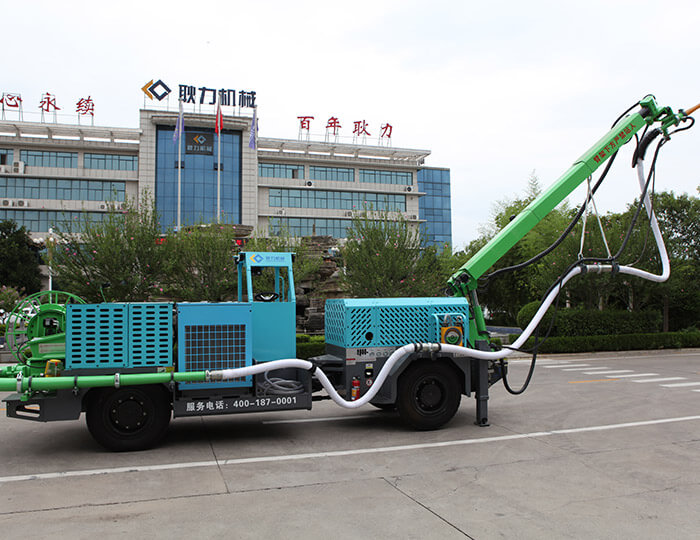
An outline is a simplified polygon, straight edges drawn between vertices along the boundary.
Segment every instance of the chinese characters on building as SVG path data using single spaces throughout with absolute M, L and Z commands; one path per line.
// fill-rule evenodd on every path
M 256 91 L 238 90 L 227 88 L 218 88 L 188 84 L 178 84 L 177 99 L 185 104 L 206 105 L 214 105 L 251 108 L 256 108 Z M 151 100 L 164 101 L 172 92 L 171 88 L 161 79 L 155 81 L 151 80 L 142 87 L 145 97 Z
M 370 125 L 365 119 L 353 121 L 353 127 L 352 134 L 354 143 L 359 139 L 364 141 L 367 137 L 371 137 L 371 133 L 369 130 Z M 331 135 L 337 140 L 339 133 L 342 126 L 338 117 L 332 116 L 327 120 L 325 127 L 326 131 L 326 143 Z M 298 116 L 299 124 L 299 140 L 304 138 L 309 139 L 311 127 L 311 121 L 315 119 L 314 116 Z M 385 141 L 390 144 L 393 130 L 393 126 L 388 123 L 380 125 L 380 130 L 378 136 L 381 145 Z

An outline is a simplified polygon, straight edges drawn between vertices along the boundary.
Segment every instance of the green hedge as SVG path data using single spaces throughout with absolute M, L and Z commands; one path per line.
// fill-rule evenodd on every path
M 662 322 L 661 314 L 655 311 L 644 311 L 632 312 L 625 310 L 609 310 L 559 309 L 557 313 L 551 336 L 585 336 L 629 334 L 652 334 L 660 331 Z M 518 314 L 517 321 L 520 328 L 524 328 L 530 321 L 539 307 L 539 302 L 531 302 L 523 307 Z M 540 326 L 542 334 L 546 332 L 551 321 L 553 310 L 551 307 L 546 314 Z
M 310 357 L 317 356 L 321 355 L 325 353 L 325 341 L 312 341 L 310 342 L 297 342 L 297 358 L 303 359 L 307 359 Z
M 568 353 L 610 351 L 647 350 L 700 347 L 700 332 L 675 332 L 671 333 L 642 333 L 615 335 L 574 336 L 558 337 L 550 337 L 539 346 L 539 353 Z M 530 338 L 524 348 L 529 349 L 534 345 L 534 338 Z

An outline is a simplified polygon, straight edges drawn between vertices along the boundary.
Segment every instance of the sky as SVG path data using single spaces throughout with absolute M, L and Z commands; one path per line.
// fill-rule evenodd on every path
M 450 168 L 454 248 L 459 249 L 475 238 L 491 219 L 498 202 L 523 196 L 532 173 L 545 188 L 565 172 L 574 161 L 603 136 L 621 113 L 649 93 L 662 105 L 685 110 L 700 102 L 699 38 L 700 4 L 693 1 L 531 1 L 357 0 L 352 2 L 259 0 L 255 2 L 131 1 L 53 1 L 3 2 L 3 13 L 12 13 L 12 24 L 3 24 L 4 62 L 0 91 L 22 93 L 26 111 L 35 110 L 44 92 L 51 92 L 67 113 L 79 99 L 89 95 L 95 102 L 95 125 L 136 128 L 145 97 L 140 88 L 151 79 L 170 83 L 256 91 L 261 137 L 298 138 L 299 116 L 314 116 L 310 137 L 322 140 L 327 119 L 334 115 L 341 121 L 343 136 L 350 136 L 354 120 L 365 120 L 373 137 L 384 123 L 392 124 L 392 146 L 431 151 L 424 165 Z M 657 168 L 656 189 L 698 195 L 700 126 L 672 138 L 662 151 Z M 600 212 L 622 211 L 638 195 L 637 178 L 630 166 L 631 150 L 627 147 L 595 199 Z M 580 189 L 568 201 L 577 206 L 585 195 Z M 25 113 L 25 120 L 39 120 L 37 112 Z M 77 123 L 75 113 L 58 122 Z

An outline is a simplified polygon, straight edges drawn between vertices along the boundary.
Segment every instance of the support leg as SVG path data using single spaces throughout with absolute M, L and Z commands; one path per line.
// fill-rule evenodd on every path
M 476 405 L 476 417 L 475 424 L 484 427 L 488 426 L 488 398 L 488 360 L 476 360 L 476 389 L 475 393 Z

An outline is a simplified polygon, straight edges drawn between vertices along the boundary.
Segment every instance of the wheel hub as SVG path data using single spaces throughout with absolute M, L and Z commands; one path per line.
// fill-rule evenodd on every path
M 135 396 L 131 395 L 124 399 L 116 400 L 110 410 L 110 419 L 115 427 L 123 431 L 133 431 L 138 429 L 143 426 L 147 414 L 143 406 L 144 402 L 137 400 Z
M 419 404 L 423 410 L 435 410 L 441 404 L 443 396 L 443 392 L 441 387 L 434 379 L 430 379 L 423 382 L 418 389 L 417 396 Z

